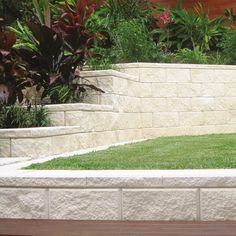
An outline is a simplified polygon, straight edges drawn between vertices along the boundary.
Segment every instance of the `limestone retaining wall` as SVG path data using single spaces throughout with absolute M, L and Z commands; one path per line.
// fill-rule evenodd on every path
M 155 220 L 194 221 L 198 220 L 209 221 L 236 220 L 236 174 L 235 170 L 222 170 L 214 171 L 210 170 L 202 171 L 182 171 L 104 171 L 100 172 L 92 171 L 38 171 L 34 172 L 30 171 L 17 171 L 13 174 L 9 173 L 0 173 L 0 218 L 56 219 L 93 220 Z
M 84 102 L 91 104 L 74 104 L 52 105 L 47 106 L 54 126 L 65 126 L 64 129 L 73 130 L 73 126 L 77 126 L 76 134 L 70 133 L 51 136 L 50 127 L 46 136 L 40 134 L 40 128 L 37 132 L 37 137 L 26 136 L 22 137 L 18 135 L 19 132 L 28 134 L 27 130 L 18 131 L 0 130 L 0 156 L 7 157 L 38 157 L 44 155 L 62 154 L 80 149 L 143 139 L 153 138 L 162 136 L 195 135 L 218 133 L 236 133 L 236 66 L 190 65 L 135 63 L 116 66 L 118 71 L 111 70 L 103 71 L 85 71 L 81 74 L 88 82 L 96 85 L 106 92 L 103 94 L 89 90 Z M 38 150 L 34 150 L 31 146 L 36 146 Z

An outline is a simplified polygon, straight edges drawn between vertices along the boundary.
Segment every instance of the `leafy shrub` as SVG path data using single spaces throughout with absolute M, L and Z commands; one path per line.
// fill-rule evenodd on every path
M 149 17 L 151 17 L 151 11 L 149 7 L 149 1 L 147 0 L 107 0 L 107 2 L 106 6 L 108 9 L 108 17 L 110 21 L 113 25 L 117 25 L 118 24 L 120 20 L 130 20 L 137 19 L 144 22 L 147 22 Z
M 208 64 L 212 64 L 221 65 L 227 64 L 227 60 L 223 52 L 222 51 L 218 51 L 216 52 L 212 52 L 208 54 Z
M 199 47 L 197 47 L 193 50 L 187 48 L 183 49 L 181 49 L 177 52 L 176 57 L 178 61 L 179 62 L 189 64 L 207 64 L 208 59 L 207 55 L 200 50 Z
M 222 44 L 223 50 L 224 53 L 226 58 L 226 62 L 229 64 L 236 64 L 236 31 L 234 30 L 230 31 L 229 31 Z
M 51 122 L 49 118 L 48 117 L 48 112 L 45 108 L 41 106 L 39 107 L 35 106 L 34 108 L 28 108 L 17 106 L 2 106 L 4 107 L 0 107 L 0 128 L 22 128 L 37 127 L 41 127 L 50 126 Z
M 170 19 L 165 27 L 161 27 L 155 31 L 159 36 L 160 41 L 169 42 L 170 44 L 169 48 L 173 50 L 185 48 L 194 49 L 195 47 L 199 47 L 201 51 L 217 50 L 218 49 L 217 45 L 222 39 L 227 30 L 226 21 L 223 16 L 219 16 L 211 20 L 203 10 L 201 5 L 197 5 L 192 11 L 188 11 L 182 8 L 181 0 L 179 3 L 175 9 L 169 8 L 170 15 L 169 16 Z M 166 10 L 165 7 L 161 7 L 161 10 L 158 10 L 158 13 L 164 14 Z
M 113 31 L 114 49 L 116 53 L 117 57 L 117 61 L 122 62 L 134 62 L 147 61 L 152 60 L 152 57 L 154 57 L 158 50 L 158 46 L 151 40 L 146 28 L 143 23 L 138 20 L 132 20 L 130 21 L 122 21 L 119 23 L 117 28 Z

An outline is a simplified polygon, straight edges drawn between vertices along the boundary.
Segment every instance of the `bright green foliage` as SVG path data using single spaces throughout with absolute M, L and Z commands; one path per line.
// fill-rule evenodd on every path
M 37 17 L 40 23 L 40 24 L 45 25 L 48 27 L 51 27 L 51 13 L 50 4 L 49 0 L 32 0 L 36 14 Z
M 149 4 L 148 0 L 107 0 L 107 4 L 106 6 L 108 9 L 108 17 L 110 21 L 113 25 L 117 25 L 117 22 L 118 24 L 120 20 L 130 20 L 137 19 L 141 21 L 146 22 L 151 15 L 151 11 L 149 9 Z
M 83 93 L 79 91 L 76 93 L 72 93 L 70 87 L 67 85 L 56 85 L 51 88 L 48 93 L 51 99 L 51 102 L 55 104 L 73 103 L 77 102 L 81 102 L 83 97 Z
M 178 62 L 189 64 L 207 64 L 208 59 L 207 55 L 200 50 L 199 47 L 196 47 L 196 48 L 192 50 L 187 48 L 181 49 L 177 52 L 176 56 L 178 60 Z
M 16 33 L 17 39 L 16 43 L 14 46 L 14 48 L 18 49 L 23 48 L 27 48 L 31 50 L 37 50 L 36 44 L 37 46 L 37 41 L 35 37 L 34 38 L 32 31 L 27 27 L 29 26 L 25 25 L 19 21 L 16 21 L 16 26 L 14 27 L 9 27 L 10 30 Z
M 222 45 L 224 50 L 224 52 L 226 59 L 227 64 L 236 64 L 236 31 L 235 29 L 233 30 L 228 32 L 228 33 L 225 37 L 225 39 Z
M 112 32 L 113 36 L 114 44 L 114 50 L 117 56 L 117 61 L 122 62 L 141 62 L 141 61 L 145 62 L 154 59 L 151 57 L 155 57 L 158 51 L 158 46 L 151 40 L 148 32 L 143 23 L 138 20 L 132 20 L 130 21 L 121 21 L 118 25 L 116 29 Z
M 170 43 L 169 48 L 172 49 L 180 49 L 185 48 L 194 49 L 195 47 L 199 47 L 201 51 L 217 50 L 217 45 L 222 39 L 227 30 L 226 21 L 222 15 L 211 20 L 202 8 L 199 4 L 193 11 L 188 11 L 182 7 L 181 2 L 176 9 L 169 9 L 170 13 L 170 23 L 164 27 L 157 28 L 154 32 L 159 34 L 160 41 L 168 42 Z M 166 8 L 162 7 L 158 12 L 164 12 Z
M 216 135 L 200 136 L 170 137 L 160 138 L 139 143 L 117 147 L 113 147 L 106 150 L 68 158 L 60 158 L 40 164 L 34 164 L 26 169 L 50 169 L 73 170 L 103 170 L 122 169 L 126 170 L 155 169 L 203 169 L 236 168 L 236 134 L 230 135 Z
M 51 122 L 48 116 L 48 112 L 47 109 L 42 106 L 30 108 L 26 109 L 28 108 L 17 106 L 5 106 L 0 108 L 0 128 L 22 128 L 37 127 L 41 127 L 50 126 Z

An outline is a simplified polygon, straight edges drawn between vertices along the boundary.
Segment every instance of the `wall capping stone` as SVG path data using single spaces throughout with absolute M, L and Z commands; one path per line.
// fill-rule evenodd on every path
M 116 64 L 116 66 L 118 69 L 131 68 L 166 68 L 185 69 L 215 69 L 236 70 L 236 66 L 234 65 L 214 65 L 208 64 L 210 65 L 204 64 L 183 64 L 165 63 L 128 63 L 122 64 L 122 63 L 120 64 Z
M 13 138 L 11 139 L 18 138 L 32 138 L 47 137 L 65 135 L 70 134 L 74 134 L 82 131 L 80 126 L 70 126 L 72 127 L 66 126 L 62 126 L 60 127 L 47 127 L 33 128 L 29 128 L 9 129 L 0 129 L 0 137 L 3 138 Z
M 48 105 L 44 106 L 50 111 L 48 112 L 57 112 L 64 111 L 62 112 L 69 111 L 113 111 L 113 106 L 109 105 L 94 104 L 78 103 L 73 103 L 71 104 L 56 104 Z

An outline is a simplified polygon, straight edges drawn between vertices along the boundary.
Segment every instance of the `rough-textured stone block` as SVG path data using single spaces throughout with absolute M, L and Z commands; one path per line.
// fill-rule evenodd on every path
M 87 89 L 89 90 L 85 93 L 84 99 L 83 97 L 83 102 L 89 104 L 100 104 L 109 105 L 112 103 L 101 103 L 101 97 L 104 95 L 98 92 L 95 92 L 91 90 Z
M 64 112 L 51 112 L 50 114 L 49 112 L 49 117 L 51 120 L 53 126 L 63 126 L 65 125 L 65 121 Z
M 140 81 L 143 82 L 150 82 L 155 83 L 162 82 L 166 82 L 166 70 L 162 68 L 140 68 Z
M 48 217 L 47 208 L 46 190 L 34 189 L 6 189 L 2 188 L 4 189 L 0 189 L 0 218 L 18 218 L 37 219 L 41 219 L 45 218 L 46 219 Z
M 51 138 L 47 137 L 49 138 L 44 137 L 46 138 L 34 138 L 16 139 L 12 139 L 11 144 L 11 153 L 12 157 L 38 157 L 47 156 L 51 155 Z
M 182 110 L 182 112 L 187 111 L 191 111 L 191 98 L 167 98 L 166 100 L 166 104 L 165 111 L 173 112 L 177 111 L 181 112 Z
M 11 155 L 11 148 L 10 139 L 0 139 L 0 157 L 10 157 Z
M 99 101 L 99 104 L 106 105 L 113 105 L 113 101 L 114 99 L 112 94 L 102 94 Z
M 127 79 L 114 77 L 113 80 L 113 86 L 114 92 L 115 94 L 126 95 L 131 95 L 127 93 L 129 93 L 129 92 L 127 88 L 129 88 L 128 84 L 132 85 L 136 82 L 132 81 L 128 81 Z
M 66 120 L 66 125 L 69 126 L 80 126 L 82 131 L 87 131 L 85 132 L 94 131 L 101 131 L 112 130 L 113 127 L 116 120 L 117 113 L 107 112 L 86 112 L 72 111 L 70 112 L 66 112 L 65 118 Z
M 127 74 L 135 77 L 138 82 L 139 80 L 139 68 L 137 67 L 125 67 L 125 66 L 122 68 L 118 68 L 119 72 L 125 73 Z
M 204 124 L 207 125 L 223 125 L 228 123 L 229 119 L 229 114 L 227 112 L 223 111 L 215 111 L 211 112 L 203 112 L 202 115 L 203 113 Z
M 51 138 L 51 145 L 52 143 L 51 150 L 51 154 L 53 155 L 76 151 L 80 149 L 80 144 L 78 140 L 77 140 L 75 135 L 65 135 L 61 136 L 55 136 Z
M 134 141 L 143 139 L 142 130 L 140 129 L 130 129 L 128 130 L 117 130 L 116 132 L 117 142 L 123 142 Z
M 235 110 L 236 110 L 236 96 L 234 97 L 221 97 L 215 98 L 215 104 L 216 110 L 228 111 Z
M 152 190 L 148 189 L 144 190 L 132 190 L 123 190 L 123 207 L 122 211 L 124 220 L 197 220 L 197 190 L 194 189 L 190 190 L 185 189 L 177 190 L 178 189 L 172 190 Z
M 191 79 L 193 83 L 214 83 L 216 79 L 215 71 L 210 69 L 202 69 L 198 68 L 200 69 L 191 69 Z
M 236 220 L 236 189 L 202 189 L 201 192 L 201 220 L 208 221 Z
M 231 123 L 236 124 L 236 110 L 231 110 L 233 111 L 229 111 L 229 123 Z
M 90 134 L 91 139 L 88 141 L 90 141 L 90 145 L 91 147 L 95 147 L 107 145 L 114 144 L 118 142 L 117 138 L 116 131 L 107 131 L 103 132 L 93 132 Z
M 87 77 L 86 79 L 88 82 L 89 83 L 94 85 L 103 90 L 107 93 L 113 93 L 113 81 L 114 77 L 112 76 L 99 76 L 95 77 Z
M 216 103 L 215 98 L 205 98 L 199 97 L 197 98 L 192 98 L 191 103 L 192 101 L 192 111 L 213 111 L 217 109 L 218 110 L 222 110 L 222 108 Z
M 135 91 L 135 96 L 142 98 L 145 97 L 152 97 L 152 90 L 153 84 L 151 83 L 136 83 L 134 87 Z
M 216 79 L 214 80 L 217 82 L 221 82 L 228 83 L 235 82 L 235 74 L 236 76 L 235 70 L 226 70 L 226 69 L 224 70 L 216 69 L 215 72 Z
M 167 100 L 164 98 L 142 98 L 141 101 L 141 108 L 140 108 L 142 112 L 151 112 L 166 111 L 167 107 Z
M 202 88 L 202 93 L 203 97 L 220 97 L 225 95 L 225 84 L 217 83 L 203 83 Z
M 236 97 L 236 83 L 229 83 L 225 84 L 225 96 L 232 97 Z M 236 75 L 235 76 L 236 78 Z
M 81 149 L 85 149 L 93 147 L 93 144 L 91 140 L 92 140 L 92 133 L 79 133 L 81 134 L 76 134 L 74 135 L 74 139 L 76 144 L 77 150 Z
M 90 220 L 119 220 L 119 190 L 107 190 L 99 189 L 95 190 L 91 189 L 82 190 L 65 190 L 62 189 L 58 190 L 50 190 L 50 219 L 67 219 Z
M 140 98 L 124 96 L 114 95 L 113 100 L 113 104 L 115 111 L 124 112 L 140 112 Z
M 153 114 L 153 127 L 175 127 L 179 125 L 179 119 L 178 112 L 158 112 Z
M 140 113 L 141 117 L 141 128 L 149 128 L 153 126 L 153 117 L 152 113 Z
M 188 69 L 166 69 L 166 82 L 174 82 L 181 83 L 190 82 L 191 80 L 190 74 L 190 70 Z
M 178 91 L 177 84 L 175 83 L 153 83 L 152 86 L 152 97 L 163 97 L 161 98 L 170 97 L 177 97 L 178 95 Z
M 136 113 L 119 113 L 118 116 L 117 121 L 114 127 L 116 129 L 122 130 L 127 129 L 132 129 L 141 128 L 142 126 L 142 124 L 141 115 Z
M 201 96 L 202 92 L 202 84 L 186 83 L 179 83 L 177 86 L 178 93 L 178 97 L 197 97 Z
M 182 126 L 199 126 L 204 124 L 203 116 L 202 112 L 180 112 L 179 115 L 179 124 Z

